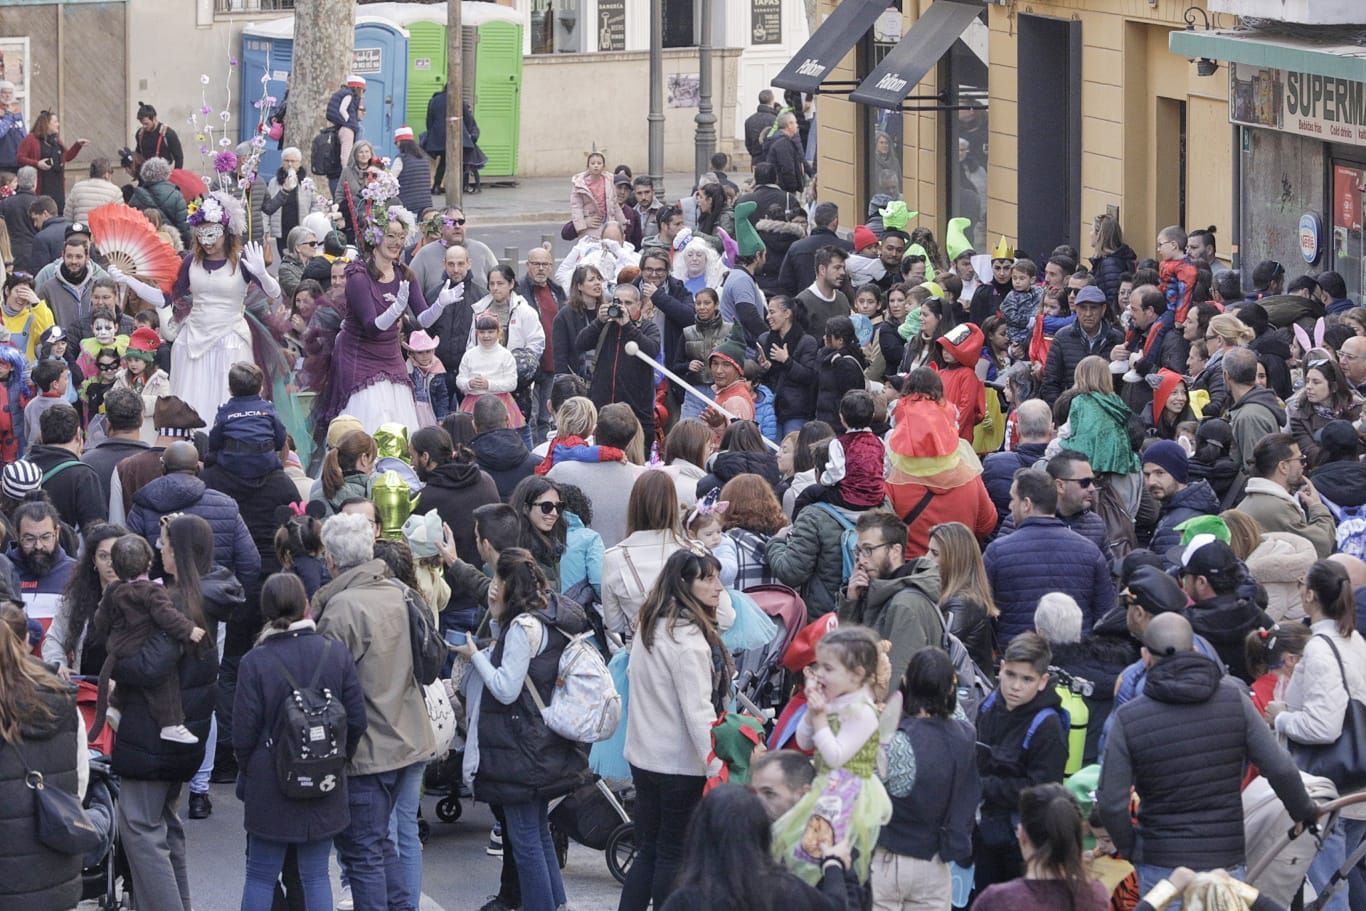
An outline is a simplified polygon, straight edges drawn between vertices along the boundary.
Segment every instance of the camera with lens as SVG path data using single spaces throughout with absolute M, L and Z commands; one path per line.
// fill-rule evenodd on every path
M 620 319 L 624 314 L 624 308 L 619 304 L 613 302 L 608 304 L 606 312 L 609 319 L 615 320 Z

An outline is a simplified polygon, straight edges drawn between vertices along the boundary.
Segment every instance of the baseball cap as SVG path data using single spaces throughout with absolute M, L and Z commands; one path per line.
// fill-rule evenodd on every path
M 1192 538 L 1185 546 L 1176 563 L 1183 575 L 1214 577 L 1227 575 L 1236 571 L 1239 561 L 1229 545 L 1210 534 L 1199 534 Z
M 1079 290 L 1073 303 L 1073 307 L 1089 304 L 1101 305 L 1102 306 L 1106 304 L 1106 298 L 1103 291 L 1099 288 L 1093 285 L 1089 285 Z

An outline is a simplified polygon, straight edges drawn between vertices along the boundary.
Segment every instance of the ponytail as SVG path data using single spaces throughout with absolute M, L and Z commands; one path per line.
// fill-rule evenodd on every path
M 1077 907 L 1089 879 L 1082 861 L 1082 816 L 1076 801 L 1061 784 L 1051 783 L 1028 788 L 1020 794 L 1020 823 L 1036 851 L 1031 861 L 1037 864 L 1041 871 L 1065 882 L 1072 899 L 1072 906 Z
M 260 612 L 266 623 L 266 630 L 286 631 L 293 623 L 304 618 L 308 607 L 308 598 L 302 582 L 299 577 L 291 573 L 281 572 L 271 575 L 263 585 L 260 595 Z
M 502 582 L 504 611 L 501 624 L 505 630 L 511 618 L 521 614 L 545 610 L 548 605 L 548 584 L 543 570 L 530 551 L 519 547 L 513 547 L 500 551 L 494 574 Z
M 331 500 L 340 489 L 344 481 L 344 476 L 338 460 L 337 449 L 328 451 L 324 458 L 321 475 L 322 489 L 325 498 Z
M 358 430 L 346 434 L 334 449 L 329 450 L 324 459 L 321 479 L 324 496 L 328 501 L 334 498 L 343 485 L 347 473 L 354 472 L 359 459 L 364 456 L 377 457 L 378 452 L 374 439 L 366 432 Z
M 1312 592 L 1322 615 L 1335 621 L 1338 633 L 1345 638 L 1350 638 L 1355 628 L 1355 599 L 1350 577 L 1345 567 L 1334 561 L 1322 559 L 1315 562 L 1306 573 L 1305 584 Z

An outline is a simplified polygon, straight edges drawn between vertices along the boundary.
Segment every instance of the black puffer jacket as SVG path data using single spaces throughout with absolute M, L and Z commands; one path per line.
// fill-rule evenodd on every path
M 815 337 L 806 333 L 796 321 L 785 337 L 771 330 L 759 336 L 758 348 L 767 358 L 774 345 L 787 347 L 788 359 L 782 363 L 771 359 L 763 380 L 773 392 L 775 414 L 779 422 L 802 418 L 809 419 L 815 412 L 818 382 L 817 361 L 819 342 Z
M 480 800 L 500 804 L 515 804 L 554 798 L 570 792 L 590 778 L 585 755 L 579 747 L 548 729 L 524 684 L 513 703 L 503 704 L 486 689 L 482 693 L 478 723 L 479 763 L 473 787 Z M 566 635 L 575 635 L 589 628 L 582 608 L 570 599 L 553 594 L 543 616 L 542 633 L 551 637 L 545 649 L 531 659 L 527 672 L 528 682 L 536 687 L 544 703 L 549 704 L 554 691 L 560 657 L 568 642 Z M 500 667 L 508 626 L 503 626 L 490 658 L 494 668 Z
M 864 372 L 867 363 L 861 350 L 855 347 L 840 349 L 821 348 L 817 355 L 818 388 L 815 409 L 815 418 L 836 427 L 843 426 L 839 421 L 839 405 L 845 393 L 852 390 L 866 388 Z
M 476 454 L 478 464 L 495 482 L 500 499 L 505 501 L 517 484 L 532 473 L 539 460 L 530 453 L 517 430 L 504 428 L 482 432 L 470 441 L 469 446 Z
M 22 728 L 20 744 L 23 760 L 12 746 L 0 740 L 0 906 L 9 911 L 56 911 L 75 907 L 81 896 L 81 857 L 53 851 L 35 840 L 35 803 L 24 779 L 29 769 L 42 773 L 47 785 L 75 794 L 77 790 L 77 753 L 75 688 L 58 692 L 40 691 L 39 699 L 52 711 L 50 720 Z
M 1249 684 L 1252 680 L 1246 664 L 1245 643 L 1248 633 L 1259 628 L 1270 628 L 1275 622 L 1252 601 L 1234 592 L 1197 602 L 1187 608 L 1186 615 L 1195 633 L 1206 639 L 1214 648 L 1232 675 Z
M 1107 301 L 1116 303 L 1121 282 L 1119 277 L 1125 273 L 1133 273 L 1137 254 L 1126 244 L 1122 244 L 1115 252 L 1098 257 L 1091 257 L 1092 270 L 1096 284 L 1105 294 Z M 1121 308 L 1127 305 L 1127 301 L 1119 302 Z
M 1108 322 L 1103 322 L 1095 341 L 1089 339 L 1076 321 L 1057 332 L 1051 345 L 1044 370 L 1040 397 L 1052 405 L 1062 393 L 1073 385 L 1076 367 L 1086 356 L 1097 355 L 1107 359 L 1113 348 L 1123 342 L 1123 334 Z
M 1177 526 L 1189 519 L 1203 515 L 1216 515 L 1220 510 L 1220 500 L 1206 481 L 1194 481 L 1175 494 L 1170 501 L 1163 504 L 1161 514 L 1149 546 L 1155 553 L 1162 554 L 1181 543 L 1182 532 L 1177 530 Z
M 1247 760 L 1255 763 L 1296 821 L 1311 821 L 1317 812 L 1288 753 L 1278 745 L 1265 722 L 1245 694 L 1245 685 L 1222 674 L 1214 661 L 1193 651 L 1162 659 L 1149 670 L 1142 695 L 1117 709 L 1108 737 L 1097 798 L 1102 818 L 1121 855 L 1142 863 L 1164 866 L 1186 865 L 1198 869 L 1228 868 L 1247 862 L 1240 786 Z M 1131 824 L 1130 785 L 1140 797 L 1137 828 Z
M 189 648 L 182 657 L 180 645 L 163 632 L 150 638 L 136 657 L 118 660 L 111 675 L 113 680 L 124 688 L 122 715 L 112 757 L 113 771 L 123 777 L 138 780 L 184 782 L 192 778 L 202 763 L 217 693 L 218 654 L 214 644 L 206 638 L 200 647 Z M 168 675 L 178 675 L 186 727 L 199 738 L 196 744 L 176 743 L 160 739 L 160 726 L 152 718 L 141 689 L 161 681 Z
M 1083 763 L 1088 764 L 1098 761 L 1100 740 L 1105 724 L 1113 708 L 1116 683 L 1123 670 L 1140 657 L 1139 646 L 1128 633 L 1123 622 L 1123 611 L 1119 611 L 1119 630 L 1117 635 L 1101 634 L 1097 629 L 1078 643 L 1052 644 L 1052 664 L 1076 678 L 1092 683 L 1092 695 L 1084 697 L 1089 713 Z
M 990 674 L 994 664 L 994 634 L 990 617 L 985 606 L 974 599 L 953 594 L 939 605 L 941 612 L 946 616 L 949 630 L 961 641 L 978 667 Z
M 747 451 L 724 451 L 718 454 L 711 460 L 709 473 L 697 483 L 697 498 L 700 500 L 713 490 L 723 487 L 726 482 L 739 475 L 748 473 L 760 475 L 773 487 L 776 493 L 780 480 L 776 454 L 766 448 L 763 452 Z

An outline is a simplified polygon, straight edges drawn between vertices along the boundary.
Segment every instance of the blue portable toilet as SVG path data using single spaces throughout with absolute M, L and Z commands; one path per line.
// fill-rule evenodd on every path
M 405 123 L 408 43 L 407 30 L 383 17 L 359 15 L 356 19 L 353 59 L 349 72 L 363 76 L 367 82 L 365 100 L 366 113 L 361 124 L 361 138 L 370 142 L 379 156 L 391 158 L 398 154 L 392 131 Z M 278 99 L 284 96 L 291 68 L 294 39 L 294 16 L 288 16 L 247 27 L 243 30 L 241 64 L 242 81 L 239 112 L 241 129 L 244 133 L 258 122 L 260 111 L 255 105 L 262 95 L 262 75 L 269 76 L 268 94 Z M 279 168 L 280 155 L 275 142 L 267 142 L 258 170 L 264 179 L 269 179 Z M 298 141 L 307 166 L 311 137 Z

